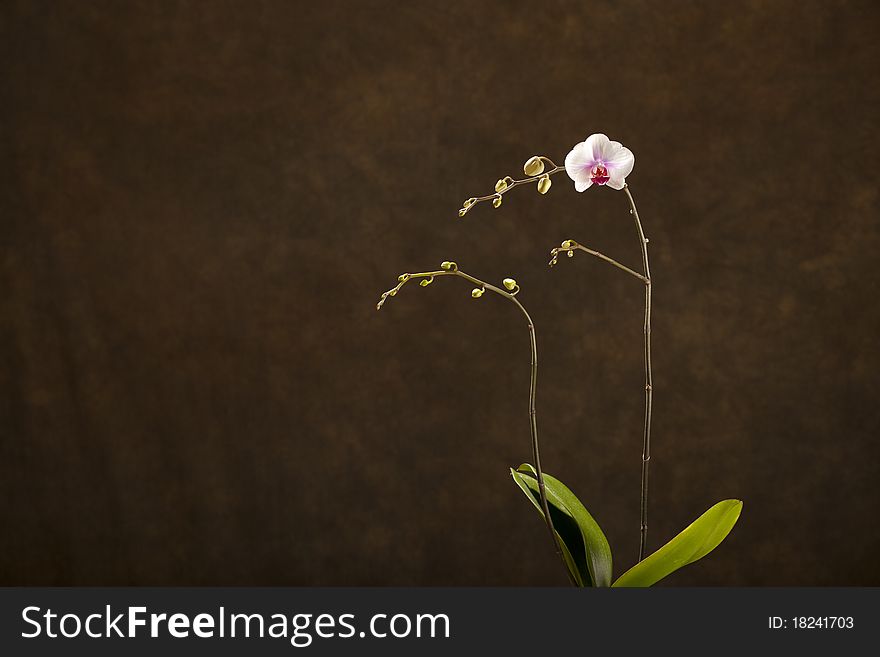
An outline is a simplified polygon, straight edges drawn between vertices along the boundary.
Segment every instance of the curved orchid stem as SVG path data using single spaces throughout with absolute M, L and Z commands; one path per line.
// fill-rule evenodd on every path
M 623 189 L 629 201 L 639 237 L 644 275 L 601 253 L 571 240 L 564 241 L 561 246 L 551 250 L 550 266 L 557 264 L 559 254 L 564 252 L 570 257 L 579 249 L 612 265 L 643 282 L 645 286 L 644 338 L 645 390 L 645 406 L 640 495 L 640 521 L 639 562 L 644 559 L 647 543 L 649 485 L 648 487 L 651 438 L 652 398 L 653 387 L 652 380 L 651 345 L 651 279 L 647 246 L 649 241 L 645 236 L 634 201 L 626 183 Z
M 486 290 L 493 292 L 514 303 L 526 319 L 530 337 L 531 361 L 529 403 L 529 419 L 532 450 L 539 491 L 539 496 L 547 527 L 553 541 L 555 550 L 561 561 L 565 564 L 561 542 L 553 524 L 548 503 L 543 472 L 541 466 L 536 415 L 537 358 L 537 344 L 534 324 L 529 314 L 516 297 L 520 287 L 512 281 L 513 289 L 509 291 L 490 284 L 459 270 L 455 262 L 444 262 L 441 270 L 437 271 L 401 274 L 398 285 L 382 294 L 376 310 L 381 308 L 389 297 L 395 296 L 400 289 L 411 280 L 420 279 L 420 285 L 425 286 L 431 283 L 435 277 L 450 276 L 458 276 L 478 286 L 471 295 L 477 298 Z M 569 571 L 570 583 L 577 585 L 572 575 Z
M 515 187 L 525 184 L 536 182 L 543 178 L 551 176 L 560 172 L 565 171 L 565 167 L 556 165 L 551 159 L 545 156 L 537 156 L 537 158 L 548 164 L 552 168 L 539 174 L 522 179 L 514 179 L 508 176 L 502 179 L 505 183 L 504 187 L 499 190 L 497 186 L 495 192 L 488 195 L 477 197 L 472 197 L 465 201 L 462 208 L 458 211 L 461 218 L 476 205 L 482 202 L 490 201 L 497 202 L 499 205 L 503 195 Z

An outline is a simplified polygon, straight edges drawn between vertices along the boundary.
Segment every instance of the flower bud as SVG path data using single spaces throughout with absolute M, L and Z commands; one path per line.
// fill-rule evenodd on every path
M 507 188 L 508 184 L 506 180 L 507 179 L 499 179 L 496 183 L 494 188 L 496 192 L 501 192 L 505 190 Z
M 537 184 L 537 188 L 539 193 L 543 195 L 547 193 L 550 188 L 552 183 L 549 177 L 550 176 L 546 174 L 540 178 Z
M 500 195 L 493 199 L 492 203 L 493 207 L 497 209 L 501 206 L 502 202 L 502 198 Z
M 420 280 L 419 285 L 423 287 L 425 287 L 429 285 L 433 282 L 433 276 L 431 276 Z
M 564 249 L 568 249 L 572 248 L 573 244 L 572 240 L 566 240 L 562 242 L 561 247 Z
M 463 205 L 465 209 L 469 208 L 469 207 L 475 203 L 476 203 L 477 199 L 475 197 L 471 197 L 465 201 Z
M 461 208 L 458 213 L 459 218 L 460 217 L 464 217 L 467 211 L 465 208 Z
M 567 250 L 567 256 L 570 258 L 574 256 L 574 252 L 573 250 L 569 250 L 568 252 Z
M 484 294 L 484 290 L 480 288 L 473 288 L 472 293 L 471 292 L 472 298 L 479 298 Z
M 456 263 L 451 261 L 443 261 L 440 266 L 442 270 L 451 271 L 449 270 L 456 271 L 457 267 Z
M 523 167 L 524 174 L 528 176 L 533 176 L 541 174 L 544 170 L 544 162 L 539 156 L 533 156 L 526 161 Z
M 503 285 L 508 291 L 512 291 L 517 287 L 517 283 L 515 279 L 509 278 L 505 278 L 503 281 Z
M 410 278 L 410 274 L 406 273 L 404 273 L 399 276 L 397 280 L 400 282 L 404 282 L 408 280 Z

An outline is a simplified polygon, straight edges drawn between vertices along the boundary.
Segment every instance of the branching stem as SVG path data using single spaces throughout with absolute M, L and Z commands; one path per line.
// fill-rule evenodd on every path
M 547 163 L 551 168 L 536 175 L 521 179 L 515 179 L 508 177 L 502 180 L 507 181 L 505 187 L 491 194 L 478 197 L 473 197 L 464 202 L 463 206 L 459 212 L 459 216 L 462 217 L 475 206 L 482 202 L 498 200 L 499 204 L 503 195 L 515 187 L 525 184 L 533 183 L 539 181 L 541 178 L 548 177 L 560 172 L 565 171 L 565 167 L 556 165 L 551 159 L 545 156 L 538 156 L 539 159 Z
M 510 291 L 495 286 L 459 270 L 455 263 L 447 262 L 442 270 L 401 275 L 398 285 L 382 294 L 376 309 L 381 308 L 389 297 L 394 296 L 408 282 L 415 279 L 421 279 L 420 284 L 429 284 L 435 277 L 450 276 L 458 276 L 477 286 L 479 290 L 490 290 L 515 304 L 526 319 L 530 337 L 531 361 L 529 401 L 529 420 L 532 450 L 539 491 L 539 496 L 547 527 L 553 541 L 556 552 L 565 565 L 561 540 L 554 527 L 550 513 L 543 473 L 541 466 L 536 415 L 536 394 L 538 362 L 536 337 L 534 324 L 529 314 L 516 297 L 519 291 L 518 284 Z M 576 585 L 573 575 L 569 572 L 570 581 Z
M 651 428 L 653 391 L 651 349 L 651 297 L 652 287 L 647 245 L 649 241 L 645 236 L 635 203 L 626 183 L 623 189 L 628 199 L 635 222 L 639 238 L 643 269 L 643 275 L 596 250 L 584 246 L 572 240 L 565 240 L 561 246 L 551 250 L 550 266 L 556 265 L 559 253 L 565 252 L 570 258 L 576 250 L 583 251 L 612 265 L 643 282 L 645 287 L 644 334 L 645 402 L 641 471 L 640 502 L 639 562 L 644 559 L 647 543 L 649 487 L 649 465 L 651 457 Z
M 600 259 L 622 270 L 647 284 L 649 280 L 644 276 L 615 260 L 593 249 L 587 247 L 578 243 L 573 240 L 566 240 L 562 246 L 552 249 L 550 253 L 552 257 L 549 265 L 554 266 L 557 261 L 558 254 L 562 252 L 571 252 L 577 250 L 583 251 Z

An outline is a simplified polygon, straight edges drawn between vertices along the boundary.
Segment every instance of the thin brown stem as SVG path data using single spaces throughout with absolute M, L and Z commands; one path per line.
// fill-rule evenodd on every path
M 519 301 L 511 295 L 510 300 L 517 305 L 527 320 L 530 337 L 531 357 L 531 368 L 529 402 L 530 431 L 532 442 L 532 448 L 541 505 L 545 516 L 546 524 L 553 540 L 557 554 L 564 562 L 561 540 L 553 525 L 550 513 L 541 463 L 539 448 L 536 414 L 536 400 L 537 370 L 538 366 L 536 337 L 534 325 L 529 314 Z M 578 586 L 574 576 L 566 567 L 572 585 Z
M 647 543 L 649 488 L 649 465 L 651 457 L 651 428 L 653 391 L 651 349 L 651 301 L 652 287 L 647 245 L 649 241 L 645 236 L 635 204 L 627 184 L 623 187 L 631 207 L 630 212 L 634 218 L 639 238 L 643 269 L 642 274 L 595 250 L 579 244 L 572 240 L 565 240 L 561 246 L 551 250 L 551 266 L 555 265 L 560 253 L 565 252 L 570 258 L 576 250 L 583 251 L 612 265 L 645 283 L 644 338 L 645 399 L 640 495 L 639 561 L 644 559 Z
M 650 270 L 648 254 L 648 240 L 645 236 L 635 203 L 628 186 L 623 186 L 631 207 L 631 213 L 634 218 L 639 238 L 646 284 L 645 289 L 644 336 L 645 392 L 645 410 L 641 475 L 639 561 L 644 559 L 647 543 L 648 517 L 649 467 L 651 456 L 651 429 L 653 388 L 652 377 L 651 346 L 651 295 L 652 291 Z
M 577 250 L 583 251 L 600 259 L 624 271 L 645 283 L 648 283 L 648 279 L 641 274 L 602 253 L 578 243 L 573 240 L 567 240 L 559 247 L 555 248 L 550 251 L 551 255 L 550 266 L 556 265 L 558 254 L 564 252 L 570 253 Z
M 548 164 L 551 168 L 536 175 L 521 179 L 514 179 L 508 176 L 503 179 L 506 183 L 503 189 L 497 190 L 494 193 L 478 197 L 473 197 L 465 201 L 462 208 L 459 211 L 459 216 L 462 217 L 475 206 L 482 202 L 500 200 L 505 193 L 518 186 L 539 181 L 541 178 L 548 177 L 560 172 L 565 171 L 565 167 L 556 165 L 551 159 L 545 156 L 539 156 L 540 159 Z
M 443 270 L 401 275 L 398 285 L 382 294 L 376 309 L 380 309 L 388 298 L 395 295 L 409 280 L 422 279 L 420 283 L 433 281 L 433 277 L 450 276 L 457 276 L 465 279 L 477 286 L 479 290 L 488 290 L 501 296 L 515 304 L 526 318 L 530 339 L 531 360 L 529 402 L 529 422 L 532 450 L 541 506 L 544 514 L 546 525 L 553 541 L 556 552 L 565 565 L 560 537 L 556 531 L 552 521 L 540 459 L 536 414 L 536 394 L 538 365 L 536 336 L 534 324 L 529 314 L 516 297 L 520 287 L 514 283 L 515 287 L 510 291 L 500 288 L 460 271 L 455 263 L 449 262 L 443 264 Z M 565 566 L 572 584 L 577 585 L 573 575 Z

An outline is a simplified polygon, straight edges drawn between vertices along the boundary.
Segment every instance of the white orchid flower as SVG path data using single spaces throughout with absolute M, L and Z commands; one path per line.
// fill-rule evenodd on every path
M 611 141 L 605 134 L 597 133 L 591 135 L 583 142 L 576 144 L 565 159 L 565 171 L 574 182 L 576 191 L 583 192 L 593 184 L 606 185 L 617 190 L 623 189 L 626 177 L 631 173 L 634 165 L 634 154 L 619 142 Z

